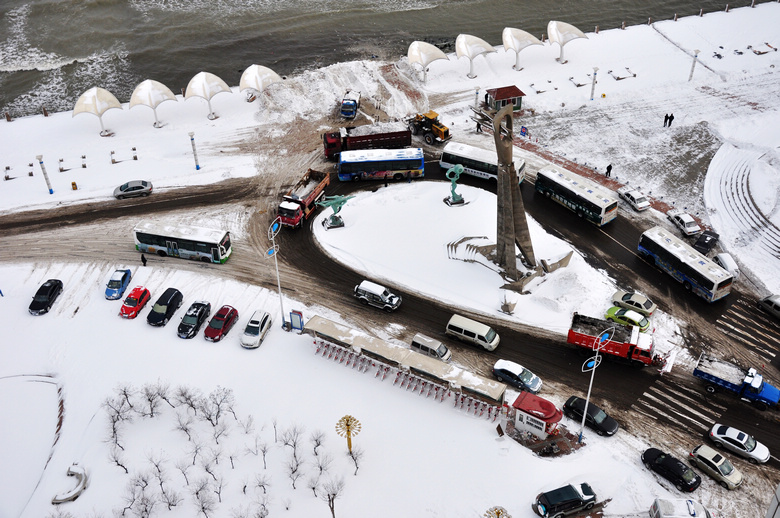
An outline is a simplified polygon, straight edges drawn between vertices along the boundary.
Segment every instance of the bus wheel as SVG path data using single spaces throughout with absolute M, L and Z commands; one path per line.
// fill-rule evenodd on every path
M 711 394 L 714 394 L 716 391 L 715 387 L 711 385 L 707 385 L 709 386 L 706 386 L 706 391 Z
M 545 192 L 545 196 L 548 198 L 550 198 L 551 194 L 549 190 L 548 190 L 546 191 Z
M 683 286 L 686 291 L 691 291 L 692 287 L 690 283 L 686 281 Z
M 400 173 L 396 173 L 393 178 L 396 181 L 401 181 L 404 177 L 404 175 Z
M 166 252 L 162 250 L 158 250 L 157 253 L 158 256 L 163 257 L 167 257 L 167 253 Z
M 208 257 L 203 256 L 202 258 L 201 256 L 201 262 L 208 263 L 214 262 Z
M 584 215 L 582 211 L 580 210 L 577 211 L 577 215 L 579 218 L 583 218 Z
M 360 175 L 354 175 L 352 178 L 353 181 L 356 182 L 361 180 L 361 179 Z

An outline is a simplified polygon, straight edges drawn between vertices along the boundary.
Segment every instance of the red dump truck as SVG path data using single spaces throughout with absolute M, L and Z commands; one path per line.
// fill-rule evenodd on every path
M 294 228 L 302 227 L 304 221 L 314 213 L 317 207 L 316 202 L 324 196 L 324 191 L 330 182 L 329 174 L 311 169 L 310 168 L 288 193 L 283 196 L 283 200 L 278 207 L 278 215 L 282 224 Z
M 579 314 L 575 312 L 572 321 L 571 327 L 568 333 L 567 343 L 592 350 L 599 337 L 608 331 L 612 336 L 604 344 L 599 353 L 617 360 L 624 360 L 636 366 L 656 365 L 663 368 L 666 359 L 655 354 L 652 336 L 639 332 L 639 328 L 635 326 L 628 327 L 604 320 Z
M 369 149 L 390 149 L 407 147 L 411 145 L 411 131 L 407 129 L 400 129 L 396 131 L 388 131 L 371 126 L 341 128 L 338 132 L 333 132 L 322 134 L 325 157 L 329 159 L 336 159 L 341 151 Z

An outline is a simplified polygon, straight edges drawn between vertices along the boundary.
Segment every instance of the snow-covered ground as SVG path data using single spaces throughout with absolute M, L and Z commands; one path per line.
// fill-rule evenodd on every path
M 1 347 L 0 386 L 4 426 L 0 427 L 0 516 L 57 516 L 49 500 L 74 486 L 65 471 L 75 461 L 90 473 L 90 486 L 76 502 L 58 508 L 75 516 L 112 516 L 128 504 L 129 482 L 150 473 L 146 494 L 177 493 L 183 500 L 170 511 L 158 502 L 156 516 L 195 516 L 194 485 L 206 479 L 210 498 L 222 500 L 208 516 L 253 516 L 264 502 L 273 515 L 328 516 L 327 506 L 309 486 L 343 478 L 346 486 L 336 504 L 336 516 L 475 516 L 498 504 L 515 517 L 533 515 L 529 505 L 537 493 L 571 482 L 589 480 L 601 499 L 612 499 L 604 510 L 607 516 L 643 515 L 655 497 L 680 497 L 674 488 L 644 470 L 638 458 L 650 439 L 621 433 L 608 440 L 587 433 L 588 446 L 573 455 L 553 460 L 538 458 L 510 440 L 497 438 L 494 423 L 429 399 L 316 355 L 311 339 L 280 331 L 278 298 L 274 292 L 200 274 L 132 265 L 135 284 L 145 284 L 155 296 L 170 285 L 183 291 L 186 305 L 201 299 L 237 307 L 242 319 L 224 342 L 177 339 L 173 322 L 161 330 L 143 323 L 118 318 L 119 302 L 104 301 L 102 288 L 117 264 L 24 263 L 0 266 L 0 325 L 11 331 Z M 532 139 L 580 163 L 616 165 L 612 175 L 697 212 L 721 234 L 721 240 L 760 285 L 780 293 L 777 257 L 754 244 L 763 237 L 728 216 L 736 211 L 729 192 L 710 179 L 737 174 L 762 214 L 778 226 L 778 54 L 775 50 L 780 7 L 775 3 L 590 35 L 565 45 L 566 65 L 557 64 L 558 45 L 531 46 L 520 54 L 523 71 L 513 72 L 514 53 L 502 51 L 475 59 L 476 80 L 467 79 L 467 59 L 432 62 L 420 99 L 411 99 L 398 84 L 384 79 L 382 62 L 347 63 L 305 73 L 269 89 L 259 103 L 247 104 L 242 93 L 220 94 L 211 101 L 220 118 L 209 122 L 205 100 L 166 102 L 157 109 L 165 127 L 154 130 L 151 110 L 141 107 L 106 112 L 103 120 L 116 136 L 99 138 L 99 123 L 93 116 L 66 113 L 24 118 L 0 125 L 5 174 L 15 179 L 0 183 L 0 209 L 5 213 L 110 198 L 113 188 L 131 178 L 149 179 L 161 190 L 243 176 L 271 174 L 282 156 L 315 151 L 310 141 L 269 152 L 251 145 L 256 139 L 285 141 L 290 125 L 321 120 L 347 87 L 355 88 L 394 119 L 427 108 L 436 109 L 459 140 L 490 146 L 489 137 L 473 133 L 468 108 L 488 88 L 516 83 L 525 92 Z M 500 276 L 483 267 L 447 258 L 446 244 L 468 235 L 493 236 L 495 198 L 480 189 L 458 188 L 470 205 L 450 209 L 440 202 L 450 189 L 445 183 L 397 184 L 354 199 L 342 210 L 347 228 L 326 233 L 315 223 L 318 237 L 333 255 L 403 291 L 405 287 L 494 315 L 502 297 Z M 571 265 L 537 283 L 519 318 L 562 332 L 571 312 L 587 307 L 601 312 L 615 285 L 600 272 L 592 271 L 575 251 Z M 156 418 L 141 416 L 142 390 L 156 384 L 218 395 L 220 386 L 232 390 L 235 413 L 223 417 L 227 434 L 215 439 L 214 427 L 181 405 L 161 404 Z M 705 180 L 696 180 L 706 195 L 675 187 L 675 168 L 665 169 L 649 151 L 672 152 L 695 143 L 681 138 L 703 123 L 721 144 Z M 771 489 L 765 482 L 748 483 L 730 494 L 705 477 L 695 497 L 724 516 L 753 517 L 767 506 Z M 241 350 L 237 336 L 256 307 L 270 311 L 277 323 L 259 351 Z M 112 449 L 105 400 L 118 397 L 117 387 L 131 387 L 134 420 L 121 423 L 118 441 L 125 449 Z M 25 312 L 32 293 L 46 278 L 61 278 L 66 288 L 50 314 L 34 318 Z M 333 426 L 346 413 L 360 419 L 363 428 L 353 442 L 362 451 L 358 474 Z M 442 225 L 435 238 L 396 231 L 415 227 L 377 215 L 376 205 Z M 555 260 L 569 249 L 533 224 L 532 230 L 538 256 Z M 672 348 L 677 324 L 666 315 L 654 316 L 658 346 Z M 299 434 L 295 458 L 302 462 L 295 490 L 289 473 L 294 449 L 274 440 Z M 284 308 L 340 319 L 325 307 L 306 307 L 287 299 Z M 538 121 L 571 118 L 565 132 L 553 134 Z M 35 156 L 41 154 L 55 193 L 49 194 Z M 320 430 L 325 438 L 316 456 L 310 438 Z M 666 109 L 676 114 L 673 128 L 661 128 Z M 193 131 L 201 169 L 196 171 L 189 134 Z M 590 101 L 590 75 L 599 66 L 594 101 Z M 688 82 L 694 48 L 701 50 L 692 81 Z M 467 297 L 450 288 L 453 278 L 470 290 Z M 674 451 L 680 457 L 694 444 L 678 444 Z M 410 72 L 404 58 L 396 66 L 401 75 Z M 57 429 L 58 404 L 62 401 L 62 429 Z M 267 445 L 267 469 L 263 463 L 262 444 Z M 601 127 L 576 125 L 584 119 Z M 562 396 L 546 394 L 560 406 Z

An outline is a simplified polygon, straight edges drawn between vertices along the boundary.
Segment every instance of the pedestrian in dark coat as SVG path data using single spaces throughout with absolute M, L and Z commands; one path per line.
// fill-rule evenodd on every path
M 666 114 L 664 118 L 664 128 L 665 126 L 666 128 L 670 121 L 669 120 L 669 114 Z
M 671 127 L 672 123 L 672 122 L 674 119 L 674 115 L 672 114 L 669 115 L 668 123 L 668 127 Z
M 607 177 L 611 177 L 611 175 L 612 165 L 610 164 L 606 167 L 606 171 L 605 176 Z
M 145 267 L 147 264 L 147 259 L 146 259 L 144 254 L 142 252 L 141 259 L 142 265 Z

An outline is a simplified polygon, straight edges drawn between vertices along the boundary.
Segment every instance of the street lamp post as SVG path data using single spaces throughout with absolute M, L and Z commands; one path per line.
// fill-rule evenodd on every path
M 39 162 L 42 172 L 50 194 L 53 194 L 53 190 L 51 186 L 49 178 L 47 173 L 42 159 L 42 155 L 37 155 L 36 158 Z
M 584 362 L 582 366 L 582 372 L 586 372 L 590 371 L 591 375 L 587 394 L 585 402 L 580 430 L 578 436 L 578 442 L 582 443 L 583 432 L 588 409 L 590 396 L 596 368 L 601 364 L 601 357 L 599 353 L 608 340 L 612 338 L 615 328 L 611 327 L 601 332 L 594 341 L 593 348 L 596 354 Z
M 698 59 L 698 55 L 701 51 L 697 49 L 695 50 L 694 51 L 694 55 L 692 64 L 688 80 L 690 82 L 692 78 L 697 60 Z
M 598 67 L 593 67 L 594 74 L 593 72 L 592 86 L 590 98 L 590 100 L 594 100 L 595 85 L 597 81 L 597 73 L 599 69 Z
M 285 313 L 283 305 L 283 299 L 281 290 L 277 256 L 279 248 L 275 243 L 275 237 L 281 229 L 281 222 L 278 216 L 272 223 L 268 230 L 268 237 L 272 242 L 272 246 L 266 253 L 266 257 L 270 257 L 273 256 L 275 264 L 278 291 L 280 299 L 280 303 L 282 322 L 282 328 L 288 330 L 287 324 L 285 318 Z
M 199 170 L 200 168 L 198 161 L 197 153 L 194 138 L 194 132 L 189 132 L 188 135 L 190 136 L 193 153 L 196 167 L 196 170 Z

